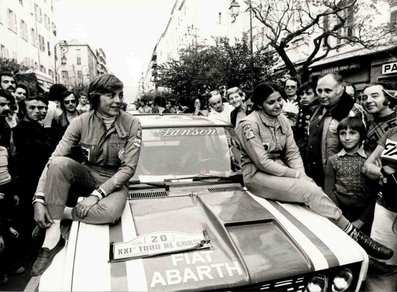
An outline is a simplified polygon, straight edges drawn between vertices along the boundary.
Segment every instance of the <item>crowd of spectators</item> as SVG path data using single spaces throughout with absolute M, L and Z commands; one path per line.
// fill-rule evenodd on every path
M 31 95 L 28 87 L 23 84 L 17 84 L 13 75 L 8 72 L 0 72 L 0 208 L 0 285 L 6 283 L 10 273 L 17 274 L 25 272 L 24 264 L 27 260 L 32 259 L 36 256 L 40 246 L 32 237 L 35 226 L 32 203 L 32 199 L 36 189 L 38 181 L 44 167 L 70 122 L 83 112 L 89 110 L 89 104 L 86 95 L 78 96 L 61 84 L 53 84 L 48 93 Z M 77 155 L 74 159 L 80 159 Z

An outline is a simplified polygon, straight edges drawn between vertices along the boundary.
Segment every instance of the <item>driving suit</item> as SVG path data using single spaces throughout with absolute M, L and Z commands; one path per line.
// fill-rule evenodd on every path
M 61 219 L 69 194 L 70 187 L 73 186 L 78 192 L 78 196 L 88 195 L 95 189 L 99 187 L 104 191 L 107 196 L 101 200 L 90 209 L 87 216 L 83 219 L 79 219 L 75 214 L 75 210 L 71 211 L 74 219 L 89 223 L 108 223 L 116 221 L 123 211 L 128 193 L 128 181 L 135 173 L 141 149 L 141 127 L 138 119 L 125 112 L 121 112 L 116 118 L 112 126 L 107 130 L 103 121 L 96 111 L 90 111 L 79 116 L 72 120 L 64 135 L 49 160 L 40 178 L 36 192 L 44 193 L 47 207 L 53 219 Z M 81 164 L 67 157 L 73 147 L 79 145 L 85 161 Z
M 283 115 L 274 118 L 267 115 L 261 111 L 254 111 L 240 122 L 237 127 L 236 132 L 242 147 L 242 165 L 244 182 L 247 188 L 254 194 L 264 198 L 287 202 L 297 202 L 306 204 L 314 211 L 323 216 L 333 220 L 338 226 L 342 228 L 346 227 L 349 223 L 346 218 L 342 216 L 342 212 L 322 190 L 311 179 L 306 176 L 300 154 L 293 137 L 293 133 L 288 119 Z

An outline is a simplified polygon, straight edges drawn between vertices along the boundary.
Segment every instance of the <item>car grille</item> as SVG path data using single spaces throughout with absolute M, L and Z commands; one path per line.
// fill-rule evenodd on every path
M 208 188 L 208 191 L 211 192 L 217 192 L 234 191 L 238 191 L 242 190 L 242 187 L 236 186 L 233 186 L 229 187 L 222 187 L 212 188 Z
M 244 287 L 244 291 L 293 291 L 298 292 L 302 291 L 303 292 L 305 290 L 306 282 L 304 277 L 300 277 L 298 278 L 290 279 L 271 283 L 261 284 L 249 287 Z
M 164 191 L 150 191 L 146 192 L 130 192 L 128 198 L 129 200 L 138 199 L 155 198 L 164 197 L 168 197 L 168 192 Z

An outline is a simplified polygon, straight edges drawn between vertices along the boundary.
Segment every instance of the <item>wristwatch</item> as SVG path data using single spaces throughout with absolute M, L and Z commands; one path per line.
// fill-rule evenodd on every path
M 34 204 L 38 202 L 44 205 L 46 205 L 45 201 L 45 197 L 43 193 L 37 193 L 35 194 L 34 195 L 32 200 L 32 204 Z

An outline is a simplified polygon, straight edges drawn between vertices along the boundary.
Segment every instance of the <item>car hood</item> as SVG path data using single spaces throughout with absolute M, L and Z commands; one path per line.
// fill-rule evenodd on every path
M 258 285 L 276 279 L 287 278 L 341 265 L 364 260 L 365 254 L 352 240 L 326 219 L 322 218 L 300 205 L 282 204 L 259 198 L 243 190 L 209 193 L 197 193 L 193 192 L 160 198 L 129 200 L 120 222 L 111 226 L 98 226 L 81 223 L 71 231 L 71 235 L 68 265 L 64 268 L 66 272 L 70 271 L 69 282 L 63 283 L 67 290 L 96 290 L 95 285 L 100 290 L 131 290 L 135 291 L 154 290 L 210 290 L 235 287 Z M 165 232 L 174 232 L 190 234 L 200 234 L 205 230 L 210 241 L 210 248 L 178 252 L 116 262 L 109 262 L 109 250 L 110 242 L 127 242 L 141 235 Z M 52 276 L 50 271 L 47 277 Z
M 195 251 L 167 256 L 161 256 L 143 259 L 143 263 L 150 289 L 158 289 L 167 286 L 172 290 L 186 289 L 187 290 L 209 288 L 214 289 L 224 287 L 239 286 L 277 278 L 285 269 L 285 263 L 288 262 L 290 274 L 312 271 L 312 265 L 296 245 L 282 229 L 273 215 L 241 191 L 204 194 L 195 196 L 173 197 L 165 199 L 147 200 L 133 200 L 130 204 L 136 228 L 138 234 L 152 233 L 160 231 L 179 231 L 189 233 L 199 233 L 206 229 L 210 242 L 211 248 L 207 250 Z

